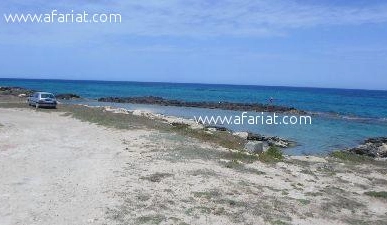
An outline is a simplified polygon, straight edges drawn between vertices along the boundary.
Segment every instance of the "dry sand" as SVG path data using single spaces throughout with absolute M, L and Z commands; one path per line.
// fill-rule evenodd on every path
M 267 164 L 260 162 L 246 163 L 230 158 L 230 151 L 222 148 L 180 135 L 145 129 L 125 130 L 118 130 L 80 121 L 58 112 L 42 112 L 31 109 L 14 109 L 0 108 L 0 224 L 41 224 L 204 224 L 387 224 L 387 199 L 366 196 L 365 191 L 387 191 L 387 167 L 383 164 L 347 164 L 316 157 L 298 157 L 274 164 Z

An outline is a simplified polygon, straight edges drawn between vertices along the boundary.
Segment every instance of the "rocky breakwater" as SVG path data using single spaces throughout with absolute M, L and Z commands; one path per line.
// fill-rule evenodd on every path
M 370 157 L 381 158 L 387 158 L 387 137 L 378 137 L 376 138 L 371 138 L 367 139 L 361 144 L 354 148 L 348 149 L 348 151 L 356 154 L 370 156 Z
M 306 114 L 306 112 L 301 110 L 296 109 L 292 107 L 278 106 L 274 105 L 270 105 L 258 103 L 243 103 L 221 102 L 190 102 L 186 101 L 165 99 L 161 97 L 149 96 L 144 97 L 109 97 L 99 98 L 98 101 L 103 102 L 126 103 L 139 104 L 160 105 L 165 106 L 188 107 L 201 108 L 220 109 L 225 110 L 244 111 L 267 112 L 285 113 L 292 114 Z
M 71 93 L 65 93 L 63 94 L 57 94 L 56 97 L 58 99 L 66 100 L 79 99 L 80 97 L 81 96 Z

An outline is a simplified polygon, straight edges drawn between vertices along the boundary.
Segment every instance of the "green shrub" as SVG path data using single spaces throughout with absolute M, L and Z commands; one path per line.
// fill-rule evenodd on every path
M 268 150 L 264 152 L 259 155 L 259 159 L 264 162 L 270 162 L 268 163 L 275 162 L 276 162 L 280 161 L 284 159 L 283 153 L 281 149 L 277 147 L 271 146 Z

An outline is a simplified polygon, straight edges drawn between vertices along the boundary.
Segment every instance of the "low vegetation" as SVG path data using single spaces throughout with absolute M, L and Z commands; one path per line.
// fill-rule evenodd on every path
M 152 174 L 148 176 L 142 177 L 139 179 L 143 179 L 148 180 L 152 182 L 159 182 L 165 178 L 173 176 L 173 174 L 165 173 L 154 173 L 156 174 Z
M 330 156 L 336 159 L 338 159 L 342 161 L 357 163 L 364 162 L 369 162 L 374 161 L 373 158 L 366 156 L 360 155 L 345 151 L 335 151 L 331 153 L 330 152 Z
M 182 135 L 191 137 L 196 138 L 200 140 L 213 143 L 229 149 L 234 149 L 241 150 L 243 149 L 245 144 L 245 140 L 232 134 L 227 131 L 224 131 L 210 132 L 205 129 L 193 129 L 188 126 L 188 125 L 180 123 L 174 123 L 172 124 L 172 128 L 171 130 L 176 132 Z
M 259 160 L 263 162 L 272 163 L 280 161 L 282 161 L 284 158 L 282 150 L 277 147 L 271 146 L 268 150 L 260 154 L 259 155 Z
M 381 198 L 387 199 L 387 192 L 385 191 L 375 192 L 377 191 L 368 191 L 370 192 L 365 192 L 364 194 L 372 197 Z

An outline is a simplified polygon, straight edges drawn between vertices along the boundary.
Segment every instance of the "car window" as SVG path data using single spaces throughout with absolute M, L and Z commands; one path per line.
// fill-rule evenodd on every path
M 41 98 L 53 98 L 55 97 L 51 94 L 41 94 Z

